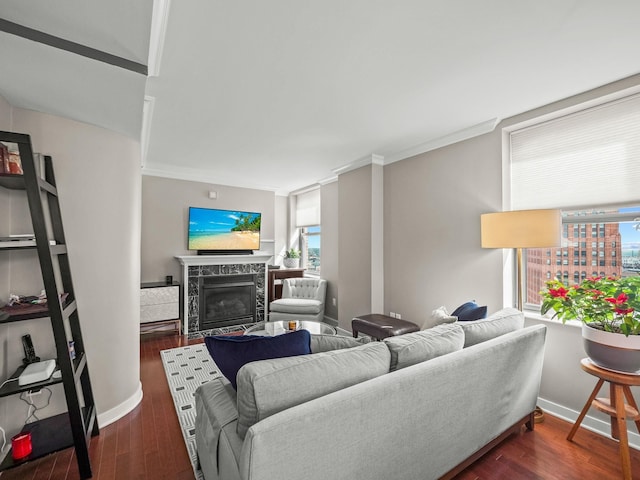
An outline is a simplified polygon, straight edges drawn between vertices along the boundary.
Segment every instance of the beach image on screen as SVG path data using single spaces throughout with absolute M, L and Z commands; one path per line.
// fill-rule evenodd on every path
M 191 208 L 190 212 L 188 236 L 188 249 L 193 250 L 256 250 L 260 248 L 260 227 L 261 215 L 257 213 L 223 210 Z

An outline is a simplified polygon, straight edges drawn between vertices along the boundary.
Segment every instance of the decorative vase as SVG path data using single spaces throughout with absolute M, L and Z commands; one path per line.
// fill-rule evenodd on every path
M 591 327 L 583 323 L 582 326 L 582 333 L 585 352 L 594 363 L 599 366 L 606 369 L 625 373 L 640 374 L 640 335 L 631 335 L 627 337 L 624 334 L 608 332 Z
M 285 257 L 283 260 L 283 265 L 287 268 L 299 268 L 299 264 L 300 260 L 299 258 L 295 258 Z

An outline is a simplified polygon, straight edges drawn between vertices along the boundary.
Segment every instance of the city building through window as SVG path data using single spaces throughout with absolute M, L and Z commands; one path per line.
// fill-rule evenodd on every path
M 612 220 L 598 225 L 598 230 L 603 232 L 604 241 L 600 243 L 589 243 L 585 251 L 580 252 L 584 255 L 597 258 L 590 262 L 594 268 L 590 275 L 618 277 L 640 275 L 640 206 L 616 209 L 602 210 L 596 213 L 580 211 L 563 212 L 563 223 L 573 223 L 587 217 L 591 218 L 598 217 L 598 223 L 608 219 Z M 525 304 L 533 307 L 541 304 L 540 291 L 545 287 L 544 282 L 553 276 L 546 261 L 550 249 L 529 249 L 524 252 L 525 258 Z M 563 241 L 562 256 L 568 256 L 569 268 L 561 274 L 557 272 L 556 278 L 568 286 L 580 283 L 588 275 L 579 264 L 578 252 L 573 247 L 576 229 L 563 229 Z M 585 223 L 580 225 L 589 229 L 591 224 Z M 628 217 L 627 221 L 620 221 L 621 217 Z M 622 263 L 616 260 L 622 256 Z
M 321 225 L 316 225 L 303 228 L 301 239 L 301 248 L 303 265 L 307 272 L 313 274 L 320 274 L 321 268 Z

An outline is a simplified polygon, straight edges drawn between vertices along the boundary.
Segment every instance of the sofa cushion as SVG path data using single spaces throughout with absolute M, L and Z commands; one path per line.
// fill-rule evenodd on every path
M 283 410 L 381 375 L 389 371 L 390 354 L 388 349 L 382 342 L 372 342 L 357 347 L 330 351 L 302 356 L 261 361 L 247 364 L 240 369 L 237 376 L 238 434 L 243 437 L 251 426 L 263 419 Z
M 429 360 L 436 357 L 462 349 L 464 344 L 464 333 L 461 327 L 457 324 L 443 324 L 429 329 L 393 337 L 385 338 L 383 341 L 389 349 L 391 354 L 390 371 L 396 370 Z
M 352 348 L 363 344 L 369 341 L 369 337 L 362 337 L 358 339 L 341 335 L 312 334 L 310 345 L 312 353 L 316 353 L 347 348 Z
M 324 307 L 323 303 L 317 300 L 312 299 L 290 298 L 283 298 L 281 299 L 275 300 L 269 304 L 270 311 L 275 311 L 284 313 L 307 314 L 318 314 Z
M 237 388 L 236 381 L 237 374 L 241 367 L 247 363 L 259 360 L 310 354 L 310 333 L 306 330 L 299 330 L 294 332 L 278 335 L 273 337 L 248 335 L 236 336 L 211 336 L 205 337 L 205 343 L 211 356 L 223 375 L 227 378 L 234 388 Z
M 523 328 L 524 324 L 524 314 L 520 311 L 514 308 L 504 308 L 485 319 L 473 322 L 463 322 L 459 324 L 464 331 L 465 337 L 464 348 L 499 336 L 509 332 Z
M 485 318 L 487 317 L 487 306 L 479 306 L 475 301 L 471 301 L 463 304 L 454 310 L 451 315 L 457 317 L 459 321 L 472 321 Z

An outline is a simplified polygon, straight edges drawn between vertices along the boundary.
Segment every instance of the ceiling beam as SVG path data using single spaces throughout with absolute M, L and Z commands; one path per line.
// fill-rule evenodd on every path
M 148 72 L 147 66 L 118 56 L 114 55 L 80 44 L 58 37 L 0 18 L 0 31 L 66 51 L 72 53 L 134 72 L 146 76 Z

